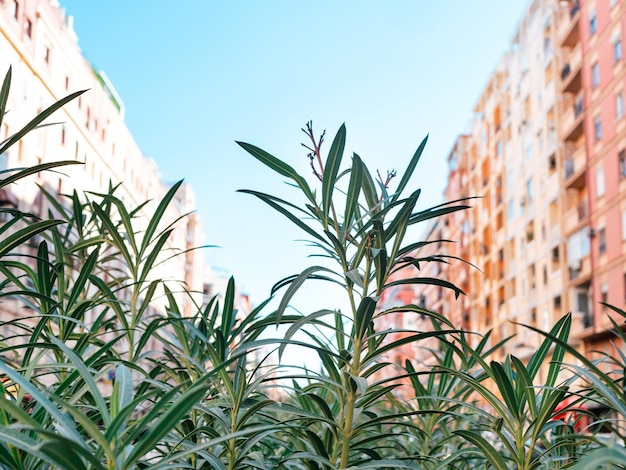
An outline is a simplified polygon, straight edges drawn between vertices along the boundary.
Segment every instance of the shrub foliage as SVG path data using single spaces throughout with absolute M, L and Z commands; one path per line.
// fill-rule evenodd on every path
M 571 318 L 566 315 L 547 333 L 539 349 L 527 360 L 499 353 L 503 343 L 491 345 L 490 331 L 482 336 L 457 329 L 448 318 L 415 304 L 386 307 L 380 301 L 386 290 L 400 285 L 431 284 L 463 294 L 450 280 L 398 275 L 403 268 L 452 261 L 441 255 L 419 255 L 426 243 L 414 239 L 416 225 L 468 207 L 468 201 L 455 201 L 427 209 L 418 209 L 419 191 L 407 191 L 426 142 L 424 138 L 403 173 L 373 174 L 357 154 L 345 158 L 346 127 L 340 126 L 326 154 L 323 135 L 315 136 L 311 122 L 304 129 L 312 174 L 305 177 L 288 163 L 249 143 L 237 143 L 249 154 L 291 185 L 295 195 L 288 200 L 254 190 L 245 190 L 301 229 L 322 261 L 276 283 L 270 298 L 243 317 L 235 308 L 236 283 L 230 279 L 225 294 L 183 315 L 181 298 L 195 296 L 158 277 L 156 267 L 170 256 L 162 250 L 174 228 L 163 217 L 181 183 L 176 183 L 160 202 L 147 226 L 137 223 L 140 207 L 127 207 L 115 193 L 120 189 L 111 185 L 106 193 L 56 195 L 39 188 L 53 209 L 43 221 L 16 209 L 1 209 L 7 222 L 0 226 L 1 308 L 15 312 L 1 323 L 0 468 L 15 469 L 172 469 L 313 469 L 388 468 L 441 469 L 484 468 L 597 468 L 602 465 L 624 466 L 626 357 L 619 348 L 592 361 L 567 344 Z M 347 306 L 295 313 L 289 307 L 300 287 L 312 280 L 339 286 Z M 388 362 L 394 350 L 427 340 L 438 343 L 427 368 L 408 359 L 403 365 Z M 320 367 L 296 369 L 271 362 L 273 350 L 280 356 L 293 345 L 303 347 L 318 359 Z M 382 318 L 399 313 L 428 317 L 432 326 L 426 331 L 380 328 Z M 0 145 L 1 154 L 75 96 L 77 92 L 53 105 Z M 33 174 L 77 162 L 71 160 L 4 172 L 0 188 Z M 611 415 L 592 426 L 580 425 L 588 417 L 583 405 L 592 402 L 611 410 Z M 0 121 L 5 113 L 11 77 L 9 70 L 0 92 Z M 624 345 L 623 329 L 615 322 L 615 332 Z M 37 237 L 36 252 L 25 249 Z

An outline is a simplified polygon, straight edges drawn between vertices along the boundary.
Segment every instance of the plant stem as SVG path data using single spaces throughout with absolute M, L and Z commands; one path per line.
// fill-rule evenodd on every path
M 354 349 L 353 362 L 350 368 L 350 376 L 347 377 L 346 382 L 347 398 L 345 406 L 346 407 L 344 419 L 342 448 L 341 453 L 340 468 L 343 469 L 347 468 L 349 459 L 351 439 L 353 430 L 355 405 L 356 405 L 356 393 L 351 384 L 351 376 L 359 377 L 361 370 L 361 362 L 360 362 L 362 346 L 362 339 L 359 337 L 354 337 Z

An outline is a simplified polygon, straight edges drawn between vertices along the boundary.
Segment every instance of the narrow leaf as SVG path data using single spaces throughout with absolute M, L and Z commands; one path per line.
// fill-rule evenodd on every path
M 324 170 L 322 184 L 322 214 L 324 227 L 327 228 L 329 223 L 329 213 L 332 202 L 332 195 L 341 163 L 342 158 L 345 145 L 346 135 L 346 131 L 345 124 L 342 124 L 334 139 L 329 152 Z

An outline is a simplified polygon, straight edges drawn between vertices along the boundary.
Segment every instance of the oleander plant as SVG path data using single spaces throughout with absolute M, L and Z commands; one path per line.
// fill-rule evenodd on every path
M 277 282 L 268 298 L 244 316 L 235 308 L 236 284 L 231 277 L 225 292 L 202 305 L 195 303 L 191 313 L 181 307 L 181 298 L 196 299 L 195 293 L 158 276 L 158 266 L 168 255 L 161 250 L 177 225 L 165 223 L 165 214 L 182 183 L 175 184 L 159 202 L 147 224 L 139 221 L 140 208 L 123 203 L 115 184 L 103 192 L 89 191 L 58 195 L 43 186 L 37 189 L 51 208 L 44 218 L 13 208 L 1 208 L 0 243 L 0 356 L 0 468 L 5 469 L 380 469 L 566 469 L 625 468 L 626 356 L 620 348 L 591 360 L 569 345 L 570 315 L 563 316 L 548 332 L 534 329 L 544 340 L 528 360 L 499 353 L 507 340 L 493 345 L 490 333 L 464 332 L 443 315 L 414 304 L 386 306 L 380 301 L 386 290 L 405 285 L 426 284 L 452 290 L 456 296 L 465 295 L 450 279 L 399 276 L 404 268 L 451 261 L 444 255 L 420 254 L 426 243 L 416 240 L 416 226 L 468 207 L 470 200 L 451 201 L 433 208 L 419 209 L 420 190 L 408 190 L 427 139 L 422 140 L 403 173 L 374 174 L 357 154 L 345 156 L 346 128 L 341 125 L 326 152 L 325 133 L 316 135 L 310 122 L 304 128 L 308 161 L 304 172 L 250 143 L 237 142 L 242 149 L 291 186 L 289 200 L 255 190 L 241 189 L 302 230 L 318 263 Z M 323 291 L 331 286 L 344 296 L 342 304 L 313 310 L 289 308 L 305 283 Z M 76 92 L 49 107 L 0 145 L 1 154 L 81 93 Z M 39 172 L 78 163 L 72 160 L 1 172 L 0 189 Z M 393 352 L 410 344 L 422 345 L 433 357 L 425 363 L 407 358 L 403 364 L 392 363 Z M 381 327 L 383 318 L 399 314 L 420 316 L 429 329 Z M 283 354 L 295 345 L 317 359 L 315 367 L 283 365 Z M 0 123 L 5 114 L 11 79 L 10 69 L 0 91 Z M 583 405 L 592 402 L 610 410 L 610 418 L 592 417 Z M 620 324 L 614 323 L 616 337 L 626 343 Z M 626 312 L 611 306 L 615 313 L 626 318 Z

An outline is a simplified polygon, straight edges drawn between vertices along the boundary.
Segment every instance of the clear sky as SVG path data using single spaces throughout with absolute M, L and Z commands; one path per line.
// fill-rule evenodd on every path
M 126 122 L 143 152 L 157 161 L 165 181 L 184 179 L 193 185 L 206 229 L 206 243 L 221 246 L 206 253 L 209 262 L 234 274 L 241 288 L 257 303 L 266 298 L 273 283 L 310 265 L 309 250 L 301 241 L 302 235 L 257 199 L 234 191 L 243 188 L 290 195 L 284 182 L 234 144 L 235 139 L 252 143 L 289 162 L 294 167 L 310 176 L 301 128 L 310 119 L 317 130 L 327 129 L 328 144 L 343 121 L 347 127 L 347 158 L 354 150 L 372 170 L 403 169 L 426 133 L 431 136 L 412 185 L 423 189 L 419 207 L 423 209 L 440 202 L 446 178 L 446 159 L 456 136 L 466 128 L 473 106 L 492 71 L 508 47 L 527 0 L 405 0 L 391 1 L 351 0 L 263 0 L 220 1 L 110 0 L 105 1 L 59 0 L 73 18 L 83 55 L 108 75 L 126 105 Z

